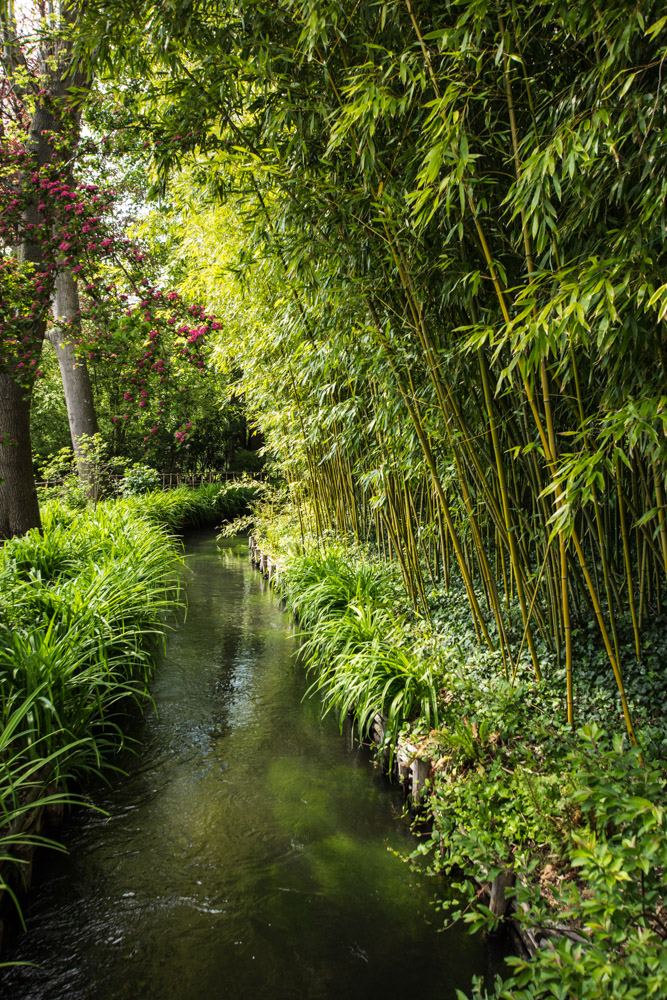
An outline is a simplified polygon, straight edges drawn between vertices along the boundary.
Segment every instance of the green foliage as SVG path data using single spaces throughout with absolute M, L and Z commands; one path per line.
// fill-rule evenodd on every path
M 76 469 L 73 450 L 70 446 L 66 446 L 51 454 L 45 462 L 39 466 L 38 475 L 43 482 L 40 491 L 41 499 L 58 498 L 69 507 L 85 507 L 88 498 L 85 487 Z
M 511 977 L 504 983 L 498 982 L 492 996 L 509 1000 L 535 1000 L 542 997 L 633 998 L 663 996 L 667 972 L 664 871 L 667 863 L 667 825 L 664 806 L 667 777 L 663 763 L 641 761 L 639 754 L 618 739 L 611 741 L 595 723 L 583 729 L 576 747 L 565 761 L 565 784 L 561 794 L 561 812 L 569 809 L 577 821 L 563 828 L 560 850 L 569 875 L 557 885 L 550 905 L 525 883 L 517 889 L 520 920 L 533 928 L 542 928 L 549 936 L 549 946 L 541 948 L 531 961 L 510 957 Z M 478 985 L 475 997 L 490 996 Z
M 133 463 L 126 468 L 118 488 L 118 491 L 121 496 L 126 497 L 144 494 L 159 487 L 161 482 L 159 473 L 151 467 L 142 463 Z
M 71 786 L 91 771 L 98 772 L 123 743 L 122 724 L 130 703 L 144 705 L 149 696 L 148 684 L 169 614 L 180 605 L 180 557 L 173 531 L 235 515 L 253 493 L 253 485 L 231 483 L 190 490 L 186 488 L 103 502 L 85 511 L 56 499 L 44 504 L 43 535 L 35 530 L 6 542 L 0 551 L 0 853 L 11 860 L 21 844 L 45 842 L 43 838 L 27 837 L 15 824 L 31 810 L 72 800 Z
M 110 454 L 109 444 L 100 433 L 93 435 L 81 435 L 78 440 L 76 456 L 71 446 L 64 447 L 52 455 L 40 466 L 39 474 L 46 484 L 43 499 L 56 498 L 64 500 L 67 504 L 83 506 L 88 498 L 95 501 L 114 495 L 118 492 L 118 481 L 129 461 L 122 456 Z
M 55 353 L 48 341 L 43 346 L 40 362 L 43 375 L 35 384 L 33 389 L 31 411 L 31 438 L 34 462 L 38 470 L 63 449 L 72 447 L 62 381 Z
M 428 726 L 436 725 L 438 720 L 437 691 L 437 672 L 411 650 L 405 619 L 394 608 L 398 591 L 396 580 L 383 564 L 371 561 L 361 552 L 328 547 L 323 554 L 309 553 L 293 559 L 280 577 L 281 592 L 306 633 L 301 652 L 310 670 L 315 676 L 311 689 L 321 695 L 325 712 L 334 711 L 341 725 L 350 714 L 361 737 L 366 738 L 378 713 L 385 718 L 385 736 L 388 747 L 393 748 L 399 732 L 407 722 L 419 719 Z

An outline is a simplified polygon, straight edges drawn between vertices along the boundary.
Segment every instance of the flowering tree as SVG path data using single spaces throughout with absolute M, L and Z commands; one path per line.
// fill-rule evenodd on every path
M 36 3 L 31 9 L 21 11 L 20 26 L 12 3 L 5 4 L 0 15 L 2 56 L 0 136 L 0 537 L 5 537 L 39 525 L 39 511 L 32 472 L 29 418 L 32 387 L 39 374 L 39 359 L 59 272 L 73 263 L 77 247 L 95 224 L 90 201 L 67 182 L 69 164 L 78 131 L 80 100 L 87 81 L 71 60 L 75 4 L 66 0 L 58 4 Z
M 81 106 L 89 90 L 87 77 L 72 64 L 75 4 L 64 1 L 52 15 L 35 2 L 32 34 L 22 23 L 20 36 L 11 4 L 2 15 L 2 112 L 0 126 L 0 539 L 40 524 L 33 472 L 29 421 L 33 387 L 40 374 L 40 357 L 45 336 L 56 349 L 64 388 L 72 440 L 81 473 L 86 478 L 86 457 L 77 445 L 98 430 L 87 364 L 90 359 L 114 366 L 123 386 L 121 407 L 111 418 L 114 423 L 152 414 L 146 435 L 156 434 L 164 405 L 161 388 L 185 366 L 202 374 L 206 370 L 204 346 L 207 333 L 219 324 L 198 305 L 186 306 L 176 292 L 163 292 L 147 274 L 151 271 L 144 252 L 124 235 L 113 210 L 114 193 L 76 179 L 74 167 L 78 152 Z M 177 446 L 187 443 L 193 425 L 185 409 L 173 434 Z
M 189 443 L 194 426 L 193 415 L 189 410 L 193 386 L 210 377 L 209 352 L 209 334 L 222 325 L 200 305 L 186 303 L 176 291 L 162 289 L 145 276 L 127 291 L 112 283 L 102 287 L 90 283 L 84 286 L 82 301 L 82 337 L 78 346 L 95 370 L 113 371 L 115 391 L 110 394 L 110 423 L 121 431 L 126 424 L 138 425 L 143 433 L 146 446 L 168 422 L 176 448 Z

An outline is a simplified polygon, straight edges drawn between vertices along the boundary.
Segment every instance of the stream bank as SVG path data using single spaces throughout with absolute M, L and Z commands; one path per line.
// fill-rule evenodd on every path
M 646 666 L 652 684 L 630 685 L 637 717 L 643 724 L 641 749 L 611 729 L 617 705 L 600 649 L 578 642 L 577 699 L 587 701 L 588 718 L 578 731 L 567 724 L 560 686 L 549 682 L 536 683 L 525 660 L 512 675 L 504 675 L 500 653 L 479 644 L 460 582 L 433 588 L 426 617 L 414 611 L 394 563 L 348 538 L 299 538 L 284 516 L 277 533 L 274 513 L 259 521 L 252 559 L 272 581 L 300 626 L 304 663 L 326 710 L 343 722 L 350 719 L 361 741 L 380 742 L 393 762 L 425 797 L 421 807 L 429 818 L 430 835 L 418 850 L 429 857 L 432 870 L 455 878 L 456 894 L 441 901 L 449 920 L 493 932 L 508 920 L 518 931 L 525 956 L 508 959 L 508 974 L 496 982 L 491 995 L 506 1000 L 530 1000 L 550 994 L 605 999 L 609 996 L 664 996 L 667 968 L 664 918 L 665 814 L 664 723 L 659 640 Z M 474 998 L 488 1000 L 489 992 L 475 988 Z
M 140 753 L 126 763 L 128 778 L 117 778 L 97 800 L 109 815 L 79 814 L 62 830 L 69 857 L 42 856 L 26 911 L 29 931 L 6 958 L 40 963 L 37 967 L 6 971 L 0 985 L 22 1000 L 157 1000 L 167 994 L 176 1000 L 221 996 L 270 999 L 367 997 L 371 992 L 397 998 L 415 990 L 453 999 L 456 989 L 468 989 L 473 974 L 493 974 L 503 959 L 490 943 L 456 929 L 441 933 L 432 897 L 443 887 L 411 872 L 399 857 L 411 850 L 412 838 L 402 816 L 402 799 L 369 764 L 368 753 L 340 735 L 334 720 L 320 721 L 320 703 L 302 698 L 307 682 L 293 659 L 297 644 L 278 600 L 249 565 L 246 546 L 233 541 L 221 553 L 209 534 L 188 540 L 188 618 L 171 636 L 152 688 L 156 706 L 136 727 Z

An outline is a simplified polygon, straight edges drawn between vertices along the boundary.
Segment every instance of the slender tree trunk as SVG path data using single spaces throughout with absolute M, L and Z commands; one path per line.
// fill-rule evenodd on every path
M 79 297 L 76 283 L 69 269 L 63 269 L 57 274 L 54 301 L 54 313 L 55 325 L 47 335 L 56 352 L 62 379 L 70 432 L 80 478 L 88 484 L 90 479 L 90 465 L 80 444 L 83 437 L 97 434 L 98 427 L 91 383 L 85 361 L 77 357 L 75 347 L 80 327 Z
M 33 527 L 41 528 L 40 516 L 31 458 L 30 425 L 30 392 L 18 385 L 8 373 L 0 372 L 0 540 L 23 534 Z
M 31 527 L 41 527 L 34 477 L 29 426 L 32 386 L 21 387 L 13 379 L 11 370 L 6 370 L 3 357 L 0 361 L 0 538 L 23 533 Z M 70 67 L 71 37 L 68 32 L 56 31 L 41 48 L 38 54 L 47 99 L 38 101 L 32 112 L 27 143 L 30 154 L 29 170 L 63 162 L 63 155 L 55 138 L 63 135 L 63 123 L 69 115 L 68 92 L 70 88 L 80 88 L 86 79 Z M 51 262 L 44 258 L 44 246 L 38 235 L 45 222 L 40 204 L 40 195 L 37 190 L 23 211 L 24 232 L 20 245 L 12 249 L 20 261 L 35 265 L 36 270 L 42 269 Z M 18 73 L 12 84 L 23 100 L 30 87 L 24 91 L 21 73 L 25 68 L 18 56 L 20 47 L 13 4 L 4 13 L 0 27 L 0 39 L 10 41 L 10 55 L 7 65 L 10 75 Z M 75 26 L 76 5 L 68 0 L 64 0 L 57 10 L 61 28 Z M 39 308 L 31 332 L 33 347 L 39 349 L 42 345 L 46 330 L 46 320 Z
M 33 470 L 30 434 L 30 416 L 32 384 L 21 386 L 14 379 L 13 372 L 0 368 L 0 539 L 22 534 L 34 527 L 42 528 Z M 37 106 L 33 114 L 30 130 L 30 144 L 40 166 L 48 162 L 51 152 L 48 135 L 57 127 L 53 115 L 42 106 Z M 20 260 L 34 264 L 38 267 L 42 265 L 42 247 L 35 236 L 41 221 L 38 205 L 34 199 L 24 212 L 27 234 L 16 251 Z M 31 336 L 36 346 L 41 346 L 45 328 L 42 318 L 38 316 L 34 321 Z

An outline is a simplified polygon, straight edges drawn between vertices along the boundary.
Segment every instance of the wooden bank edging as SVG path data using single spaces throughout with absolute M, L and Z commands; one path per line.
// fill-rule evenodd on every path
M 546 931 L 540 928 L 530 928 L 519 922 L 514 915 L 517 909 L 516 900 L 507 898 L 506 890 L 515 884 L 517 877 L 515 872 L 508 870 L 502 872 L 489 883 L 480 884 L 479 895 L 487 899 L 489 908 L 495 917 L 506 921 L 520 949 L 526 957 L 531 957 L 541 947 L 548 947 L 552 938 L 572 935 L 568 929 Z M 412 811 L 422 813 L 425 818 L 433 817 L 428 802 L 428 792 L 434 777 L 433 762 L 420 757 L 420 749 L 409 741 L 398 737 L 391 773 L 398 778 Z M 250 562 L 270 584 L 275 585 L 280 569 L 279 563 L 268 554 L 261 550 L 255 537 L 250 535 L 248 539 Z M 373 744 L 378 747 L 383 746 L 385 731 L 385 721 L 379 713 L 373 719 L 370 736 Z

